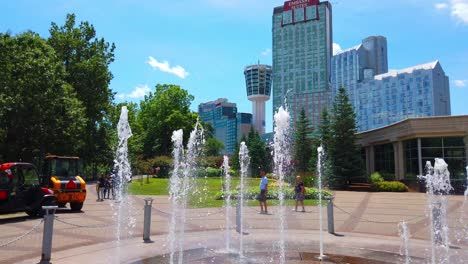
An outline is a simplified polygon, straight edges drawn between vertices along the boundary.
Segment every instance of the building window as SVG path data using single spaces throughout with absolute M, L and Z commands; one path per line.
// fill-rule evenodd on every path
M 374 147 L 375 163 L 375 170 L 381 174 L 385 179 L 386 180 L 394 180 L 395 174 L 394 176 L 395 171 L 394 154 L 393 144 L 385 144 L 381 145 L 378 145 Z

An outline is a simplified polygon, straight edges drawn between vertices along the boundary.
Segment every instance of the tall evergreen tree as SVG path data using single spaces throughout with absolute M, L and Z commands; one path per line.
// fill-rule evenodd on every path
M 240 143 L 243 142 L 247 142 L 247 137 L 244 135 L 242 135 L 242 137 L 239 142 L 237 142 L 236 146 L 234 151 L 230 157 L 230 166 L 234 169 L 238 171 L 240 168 L 239 155 L 240 147 Z
M 341 87 L 338 94 L 335 99 L 334 106 L 334 114 L 330 126 L 332 134 L 331 138 L 331 145 L 329 142 L 328 150 L 331 167 L 331 177 L 329 177 L 329 184 L 332 189 L 343 189 L 350 183 L 352 178 L 361 176 L 362 173 L 360 163 L 360 152 L 358 147 L 356 144 L 356 134 L 357 130 L 356 125 L 356 115 L 353 107 L 349 101 L 349 99 L 345 89 Z
M 318 154 L 317 149 L 320 145 L 324 148 L 325 154 L 324 158 L 326 162 L 327 158 L 327 154 L 331 148 L 332 138 L 330 129 L 330 119 L 327 108 L 323 108 L 321 116 L 321 121 L 318 130 L 318 138 L 314 138 L 312 142 L 312 153 L 311 158 L 309 162 L 309 170 L 316 172 L 317 170 L 317 160 Z
M 304 108 L 302 108 L 298 119 L 295 126 L 294 141 L 294 159 L 297 163 L 297 167 L 296 167 L 298 171 L 303 172 L 307 171 L 310 159 L 312 155 L 312 141 L 310 137 L 311 133 L 308 124 L 308 120 L 306 116 Z
M 249 151 L 251 170 L 251 175 L 256 177 L 259 173 L 259 169 L 262 168 L 269 172 L 270 166 L 270 162 L 268 159 L 267 151 L 268 152 L 265 142 L 261 139 L 258 133 L 252 127 L 249 133 L 247 140 L 247 146 Z

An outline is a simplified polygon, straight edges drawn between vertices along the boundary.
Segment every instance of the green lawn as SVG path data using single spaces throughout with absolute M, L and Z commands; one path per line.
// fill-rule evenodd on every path
M 200 178 L 196 180 L 196 188 L 199 192 L 193 192 L 190 197 L 189 202 L 189 207 L 194 208 L 223 207 L 224 200 L 216 200 L 215 198 L 217 193 L 221 191 L 222 179 L 218 178 Z M 161 178 L 150 178 L 150 184 L 146 183 L 146 178 L 143 180 L 137 179 L 129 184 L 129 193 L 136 195 L 168 195 L 169 186 L 169 179 Z M 246 187 L 258 186 L 261 179 L 249 178 L 245 182 Z M 234 189 L 239 183 L 239 178 L 232 178 L 231 189 Z M 249 206 L 258 206 L 258 201 L 250 200 L 245 203 Z M 317 205 L 317 200 L 305 200 L 305 205 Z M 276 205 L 280 202 L 277 200 L 268 200 L 268 205 Z M 296 201 L 292 200 L 286 200 L 286 205 L 294 205 Z

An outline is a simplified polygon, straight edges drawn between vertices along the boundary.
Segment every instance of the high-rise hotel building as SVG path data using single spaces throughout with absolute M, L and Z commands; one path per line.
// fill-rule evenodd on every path
M 450 94 L 449 89 L 449 80 L 440 63 L 436 61 L 388 72 L 387 47 L 387 40 L 381 36 L 372 36 L 363 40 L 360 45 L 343 51 L 332 57 L 332 85 L 334 95 L 338 92 L 339 87 L 345 88 L 356 113 L 358 132 L 376 129 L 409 118 L 422 117 L 447 116 L 451 114 Z
M 332 99 L 331 84 L 332 30 L 332 8 L 330 3 L 317 0 L 295 0 L 285 2 L 283 6 L 274 8 L 273 17 L 273 46 L 272 50 L 273 60 L 273 112 L 286 103 L 293 118 L 295 121 L 303 107 L 309 120 L 311 127 L 317 127 L 320 122 L 320 118 L 323 108 L 331 106 Z

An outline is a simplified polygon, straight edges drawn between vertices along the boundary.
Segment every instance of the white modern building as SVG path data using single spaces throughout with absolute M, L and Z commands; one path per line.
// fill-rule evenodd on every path
M 265 132 L 265 104 L 270 98 L 271 89 L 271 85 L 272 67 L 268 65 L 257 64 L 245 67 L 244 73 L 245 77 L 247 95 L 249 100 L 252 101 L 252 105 L 253 125 L 255 130 L 262 136 Z
M 387 41 L 385 37 L 381 36 L 371 36 L 361 41 L 363 42 L 359 45 L 338 53 L 332 57 L 332 85 L 333 95 L 335 95 L 340 87 L 345 87 L 351 100 L 354 99 L 355 90 L 358 83 L 362 82 L 366 79 L 371 79 L 376 75 L 386 73 L 388 72 Z
M 340 87 L 344 87 L 355 109 L 357 120 L 357 127 L 359 132 L 379 128 L 408 118 L 442 116 L 447 116 L 451 114 L 449 80 L 438 61 L 423 64 L 399 70 L 388 72 L 387 47 L 386 39 L 380 36 L 367 38 L 359 45 L 335 55 L 332 60 L 332 82 L 334 96 Z

